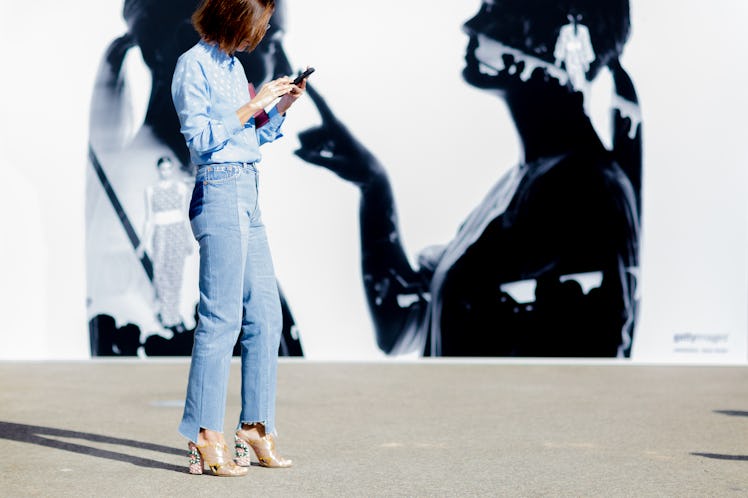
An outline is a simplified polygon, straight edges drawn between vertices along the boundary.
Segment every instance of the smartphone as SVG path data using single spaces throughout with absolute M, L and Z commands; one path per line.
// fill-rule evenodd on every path
M 299 85 L 305 79 L 315 71 L 315 67 L 308 67 L 304 72 L 299 75 L 293 80 L 293 84 L 295 85 Z

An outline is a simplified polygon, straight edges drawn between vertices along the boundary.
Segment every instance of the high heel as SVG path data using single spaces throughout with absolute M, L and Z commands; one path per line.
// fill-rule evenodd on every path
M 235 433 L 235 444 L 236 456 L 235 461 L 239 466 L 246 467 L 251 466 L 250 452 L 250 448 L 253 450 L 261 466 L 272 468 L 287 468 L 292 466 L 292 460 L 286 459 L 280 456 L 277 452 L 275 445 L 275 439 L 272 434 L 267 434 L 259 438 L 252 438 L 248 437 L 245 431 L 240 430 Z
M 205 463 L 210 468 L 214 475 L 224 477 L 235 477 L 247 475 L 249 469 L 238 465 L 231 459 L 229 451 L 227 447 L 224 443 L 208 444 L 199 446 L 192 442 L 188 443 L 189 453 L 189 473 L 197 475 L 203 474 Z

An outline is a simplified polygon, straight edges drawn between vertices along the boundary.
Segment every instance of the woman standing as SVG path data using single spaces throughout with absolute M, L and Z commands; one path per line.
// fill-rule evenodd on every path
M 258 205 L 258 179 L 257 164 L 261 158 L 259 146 L 282 136 L 280 128 L 287 110 L 304 93 L 305 83 L 295 86 L 287 76 L 266 83 L 251 99 L 244 69 L 234 53 L 254 50 L 265 35 L 275 6 L 273 0 L 204 0 L 191 19 L 202 39 L 179 58 L 173 77 L 172 94 L 184 137 L 197 171 L 189 212 L 192 229 L 200 247 L 200 301 L 184 412 L 179 432 L 190 440 L 190 472 L 200 474 L 206 462 L 216 476 L 241 476 L 247 473 L 249 447 L 253 449 L 263 466 L 286 467 L 292 463 L 276 455 L 273 439 L 277 358 L 282 324 L 280 301 L 265 230 Z M 236 437 L 237 460 L 232 459 L 222 435 L 231 353 L 240 330 L 242 355 L 242 407 Z M 263 110 L 280 97 L 279 101 L 266 116 Z
M 175 168 L 169 156 L 163 156 L 156 162 L 160 180 L 146 188 L 146 221 L 143 233 L 143 241 L 135 254 L 141 257 L 147 246 L 152 257 L 155 288 L 159 322 L 166 328 L 178 333 L 184 332 L 185 329 L 180 310 L 180 295 L 183 279 L 185 260 L 193 251 L 193 243 L 189 234 L 189 225 L 185 209 L 188 203 L 189 190 L 186 184 L 174 176 Z

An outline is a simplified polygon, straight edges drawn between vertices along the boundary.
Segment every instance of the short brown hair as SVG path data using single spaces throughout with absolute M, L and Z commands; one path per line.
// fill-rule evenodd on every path
M 265 34 L 267 24 L 275 8 L 275 0 L 204 0 L 192 16 L 192 22 L 196 30 L 206 41 L 218 43 L 219 48 L 232 55 L 245 39 L 250 41 L 249 50 L 253 50 L 259 43 Z

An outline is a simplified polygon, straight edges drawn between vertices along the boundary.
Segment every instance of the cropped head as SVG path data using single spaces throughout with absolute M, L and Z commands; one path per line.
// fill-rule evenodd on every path
M 167 178 L 171 176 L 174 170 L 174 166 L 170 157 L 166 156 L 163 156 L 158 159 L 156 164 L 159 174 L 163 178 Z
M 192 22 L 197 32 L 207 41 L 217 43 L 223 51 L 232 54 L 237 51 L 254 50 L 265 35 L 275 6 L 274 0 L 204 0 L 192 17 Z
M 556 52 L 564 26 L 573 26 L 573 33 L 577 34 L 579 29 L 588 31 L 591 44 L 591 55 L 582 75 L 590 82 L 600 69 L 619 57 L 630 32 L 629 0 L 484 0 L 478 13 L 464 24 L 464 30 L 471 38 L 468 58 L 477 53 L 480 39 L 494 41 L 492 48 L 503 53 L 497 55 L 499 68 L 486 59 L 492 58 L 485 49 L 480 53 L 476 66 L 483 62 L 486 68 L 483 74 L 503 69 L 500 58 L 508 54 L 527 63 L 558 65 Z

